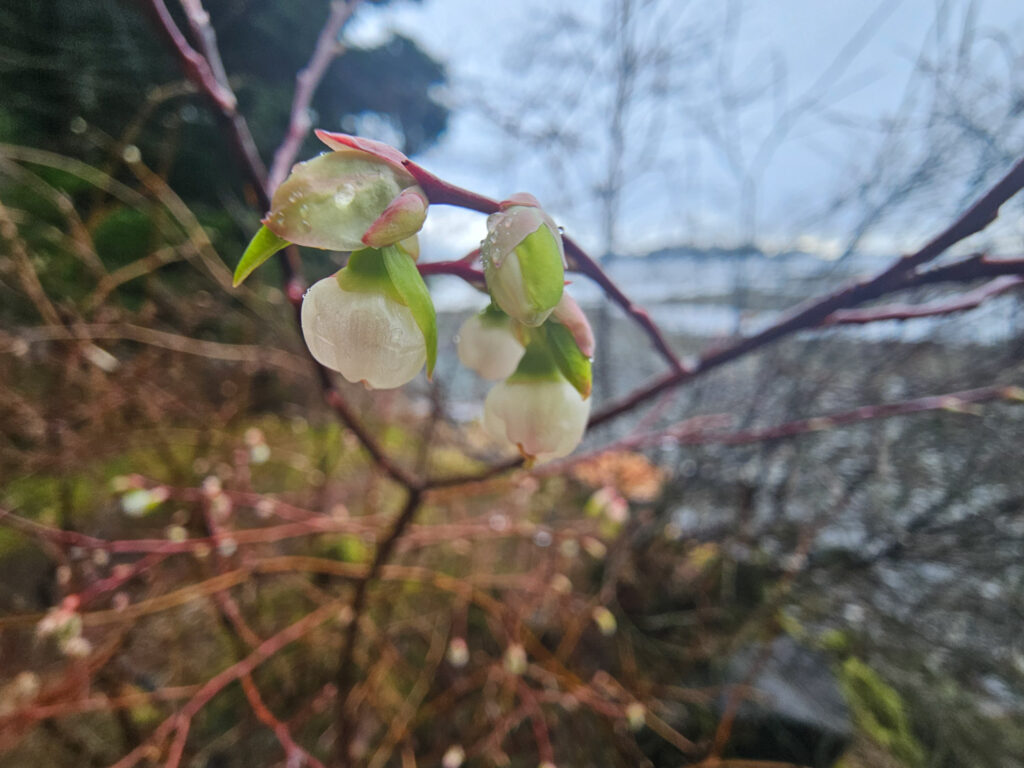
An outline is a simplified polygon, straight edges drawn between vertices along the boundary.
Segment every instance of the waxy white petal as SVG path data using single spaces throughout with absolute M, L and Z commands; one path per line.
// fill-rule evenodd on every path
M 538 381 L 502 382 L 493 387 L 487 396 L 484 409 L 484 426 L 494 439 L 507 441 L 517 446 L 524 456 L 542 461 L 563 457 L 572 452 L 581 442 L 590 412 L 590 400 L 584 400 L 568 381 L 559 376 L 556 380 Z
M 399 387 L 413 379 L 426 363 L 426 348 L 424 338 L 409 308 L 380 293 L 344 291 L 333 276 L 319 281 L 311 287 L 304 298 L 301 314 L 302 329 L 307 346 L 315 359 L 326 367 L 339 372 L 350 382 L 362 382 L 373 388 L 384 389 Z
M 504 379 L 513 374 L 526 350 L 513 333 L 510 321 L 493 321 L 485 319 L 478 314 L 466 319 L 460 328 L 457 337 L 457 353 L 462 364 L 474 371 L 483 378 L 496 381 Z

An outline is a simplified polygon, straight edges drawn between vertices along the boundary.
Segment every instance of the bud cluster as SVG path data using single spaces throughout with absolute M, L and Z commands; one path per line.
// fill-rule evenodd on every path
M 346 379 L 378 390 L 399 387 L 414 379 L 425 366 L 431 376 L 437 352 L 437 319 L 430 293 L 416 265 L 419 254 L 417 236 L 428 214 L 428 195 L 417 182 L 407 159 L 393 148 L 375 142 L 320 131 L 316 133 L 333 151 L 296 165 L 272 197 L 271 208 L 235 270 L 236 286 L 278 250 L 292 244 L 351 253 L 344 269 L 315 283 L 304 296 L 301 312 L 302 331 L 311 355 L 325 367 L 338 372 Z M 565 456 L 580 443 L 589 417 L 593 336 L 579 305 L 564 291 L 565 252 L 560 230 L 532 195 L 517 194 L 502 203 L 490 217 L 480 253 L 490 306 L 463 322 L 456 341 L 459 360 L 484 378 L 498 382 L 485 399 L 483 424 L 492 437 L 515 446 L 528 463 Z

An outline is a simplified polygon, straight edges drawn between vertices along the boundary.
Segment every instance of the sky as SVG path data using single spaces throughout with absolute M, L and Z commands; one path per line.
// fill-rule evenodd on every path
M 570 232 L 593 251 L 638 254 L 675 244 L 732 245 L 752 241 L 767 250 L 800 247 L 831 259 L 851 245 L 851 235 L 892 188 L 914 177 L 932 183 L 901 197 L 893 212 L 876 218 L 855 243 L 857 250 L 890 252 L 912 245 L 963 204 L 961 190 L 982 158 L 998 173 L 1001 156 L 988 149 L 959 150 L 973 115 L 997 134 L 998 143 L 1011 157 L 1024 145 L 1007 98 L 1024 76 L 1024 4 L 1017 0 L 754 0 L 714 3 L 703 0 L 633 0 L 642 10 L 631 27 L 635 50 L 651 62 L 638 66 L 622 153 L 613 152 L 609 131 L 615 92 L 610 84 L 615 62 L 610 10 L 618 0 L 498 2 L 494 0 L 397 0 L 385 6 L 363 6 L 344 34 L 349 45 L 374 45 L 396 31 L 412 38 L 448 68 L 450 83 L 442 96 L 453 109 L 450 128 L 438 144 L 415 159 L 448 180 L 499 198 L 518 191 L 532 191 Z M 470 249 L 482 238 L 483 224 L 477 215 L 450 209 L 434 209 L 425 234 L 443 257 Z M 614 155 L 621 158 L 620 200 L 612 242 L 608 242 L 599 190 Z M 926 152 L 932 145 L 946 148 L 937 160 Z

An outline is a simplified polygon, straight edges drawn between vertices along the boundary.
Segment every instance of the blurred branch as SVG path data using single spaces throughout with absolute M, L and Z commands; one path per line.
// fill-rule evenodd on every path
M 266 194 L 266 170 L 247 124 L 237 109 L 237 98 L 227 83 L 216 47 L 216 40 L 208 16 L 198 0 L 187 0 L 187 15 L 206 55 L 201 54 L 191 47 L 171 16 L 163 0 L 145 0 L 145 5 L 157 22 L 157 26 L 175 53 L 186 74 L 193 83 L 213 101 L 218 111 L 228 124 L 233 145 L 240 155 L 246 172 L 261 198 L 264 207 L 270 202 Z M 224 76 L 223 82 L 218 76 Z
M 219 693 L 231 683 L 250 673 L 285 647 L 298 640 L 320 625 L 337 616 L 342 605 L 341 601 L 334 601 L 318 608 L 266 640 L 242 660 L 230 666 L 206 682 L 181 710 L 161 723 L 147 741 L 129 753 L 111 768 L 130 768 L 147 757 L 153 746 L 161 744 L 173 733 L 175 737 L 164 765 L 168 768 L 177 768 L 180 762 L 186 738 L 193 718 Z
M 996 218 L 1002 205 L 1024 187 L 1024 159 L 1020 159 L 1005 176 L 952 224 L 916 252 L 906 255 L 874 277 L 850 284 L 791 312 L 765 330 L 703 354 L 693 368 L 667 374 L 627 396 L 608 405 L 591 418 L 590 427 L 604 423 L 631 411 L 656 395 L 692 379 L 798 331 L 816 326 L 835 311 L 860 304 L 899 289 L 913 270 L 935 259 L 956 243 L 982 230 Z
M 53 324 L 20 329 L 8 334 L 0 331 L 0 352 L 10 351 L 22 343 L 30 344 L 59 341 L 104 340 L 126 340 L 190 355 L 231 362 L 257 362 L 281 368 L 290 372 L 303 371 L 306 362 L 303 358 L 286 351 L 258 345 L 231 344 L 198 339 L 127 323 L 91 324 L 66 326 Z
M 804 434 L 824 431 L 867 421 L 931 411 L 947 411 L 957 413 L 974 413 L 970 406 L 986 402 L 1001 401 L 1012 403 L 1024 403 L 1024 388 L 1010 385 L 986 387 L 918 398 L 885 404 L 863 406 L 847 411 L 797 420 L 774 426 L 730 432 L 707 431 L 706 426 L 710 418 L 712 426 L 716 422 L 713 417 L 696 417 L 664 430 L 628 438 L 613 445 L 611 449 L 640 447 L 668 440 L 678 445 L 743 445 L 790 438 Z
M 989 299 L 1019 288 L 1024 284 L 1024 277 L 1004 276 L 993 280 L 974 290 L 947 300 L 922 305 L 902 304 L 893 304 L 858 310 L 839 310 L 828 317 L 822 322 L 822 326 L 830 326 L 852 324 L 866 324 L 879 321 L 892 320 L 905 320 L 946 315 L 975 309 Z
M 393 524 L 390 531 L 377 546 L 373 559 L 365 576 L 357 583 L 351 603 L 351 619 L 346 631 L 335 674 L 335 681 L 338 697 L 335 722 L 337 744 L 336 757 L 339 764 L 343 766 L 348 765 L 350 760 L 351 728 L 352 724 L 347 711 L 347 698 L 354 682 L 353 656 L 359 629 L 360 620 L 366 604 L 369 585 L 380 573 L 400 537 L 412 521 L 420 506 L 422 494 L 419 488 L 410 487 L 405 505 Z
M 313 96 L 331 63 L 344 50 L 339 38 L 342 29 L 361 0 L 332 0 L 330 14 L 319 34 L 314 51 L 307 65 L 296 76 L 296 87 L 291 109 L 288 131 L 275 153 L 268 182 L 268 190 L 271 195 L 284 179 L 295 160 L 303 141 L 312 127 L 309 112 Z M 198 0 L 187 0 L 194 4 Z

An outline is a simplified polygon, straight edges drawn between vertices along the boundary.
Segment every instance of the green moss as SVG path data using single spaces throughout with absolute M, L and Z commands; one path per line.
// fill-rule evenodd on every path
M 840 684 L 859 728 L 870 738 L 909 768 L 917 768 L 924 765 L 924 751 L 912 734 L 902 698 L 894 689 L 883 681 L 879 675 L 865 663 L 855 657 L 849 657 L 840 668 Z

